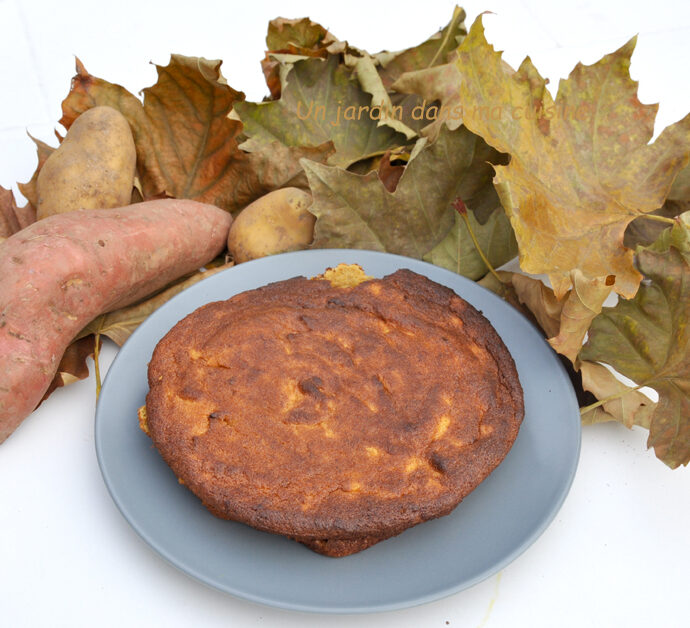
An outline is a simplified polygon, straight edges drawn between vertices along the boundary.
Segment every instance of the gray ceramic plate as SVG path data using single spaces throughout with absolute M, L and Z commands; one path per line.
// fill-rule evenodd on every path
M 346 250 L 314 250 L 264 258 L 223 271 L 187 289 L 150 316 L 123 346 L 107 374 L 96 411 L 96 451 L 105 482 L 120 511 L 141 537 L 167 561 L 203 583 L 248 600 L 294 610 L 341 613 L 392 610 L 431 601 L 472 586 L 502 569 L 536 540 L 552 520 L 568 493 L 579 458 L 580 430 L 578 406 L 568 378 L 558 359 L 536 329 L 509 305 L 471 281 L 440 268 L 413 259 L 374 252 Z M 486 314 L 514 357 L 525 394 L 526 416 L 514 446 L 500 466 L 448 516 L 422 524 L 356 555 L 337 559 L 320 556 L 297 543 L 237 523 L 220 520 L 209 514 L 194 495 L 181 485 L 138 426 L 136 415 L 147 394 L 147 363 L 159 339 L 182 318 L 206 302 L 226 299 L 237 293 L 296 275 L 313 276 L 341 262 L 361 264 L 368 274 L 381 277 L 404 266 L 450 288 Z

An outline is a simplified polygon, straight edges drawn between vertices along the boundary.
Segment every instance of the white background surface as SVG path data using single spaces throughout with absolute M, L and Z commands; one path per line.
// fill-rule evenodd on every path
M 56 392 L 0 448 L 0 625 L 9 627 L 36 626 L 348 626 L 407 627 L 427 626 L 486 627 L 679 627 L 688 625 L 690 482 L 687 468 L 672 472 L 645 450 L 646 432 L 611 424 L 584 428 L 580 465 L 570 494 L 553 524 L 538 541 L 502 573 L 466 591 L 436 602 L 397 612 L 360 616 L 309 615 L 257 606 L 204 587 L 167 564 L 143 543 L 117 511 L 101 479 L 93 446 L 94 379 L 89 379 Z M 274 17 L 311 17 L 354 45 L 373 51 L 398 49 L 419 43 L 451 19 L 452 2 L 254 2 L 240 3 L 196 1 L 158 3 L 127 0 L 107 2 L 0 0 L 0 184 L 7 187 L 29 179 L 35 167 L 35 151 L 25 131 L 53 144 L 53 132 L 74 71 L 74 55 L 78 55 L 91 73 L 136 91 L 155 82 L 155 70 L 149 61 L 165 65 L 171 52 L 224 59 L 223 72 L 231 85 L 256 101 L 266 93 L 260 67 L 267 21 Z M 551 79 L 553 89 L 578 61 L 591 63 L 640 33 L 631 68 L 643 102 L 660 102 L 657 132 L 690 110 L 690 3 L 581 0 L 557 3 L 544 0 L 501 1 L 465 2 L 469 24 L 482 9 L 497 12 L 485 19 L 488 38 L 514 67 L 529 53 L 541 73 Z M 115 354 L 115 345 L 107 344 L 101 361 L 105 370 Z

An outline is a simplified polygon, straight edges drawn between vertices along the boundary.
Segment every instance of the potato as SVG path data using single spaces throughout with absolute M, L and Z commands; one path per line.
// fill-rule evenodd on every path
M 210 261 L 224 250 L 232 218 L 230 214 L 216 207 L 189 200 L 164 199 L 145 202 L 120 208 L 66 213 L 38 221 L 16 233 L 0 244 L 0 444 L 4 441 L 41 400 L 53 379 L 66 348 L 83 327 L 101 313 L 112 311 L 138 301 Z
M 312 199 L 310 194 L 298 188 L 290 187 L 273 191 L 257 199 L 240 212 L 231 226 L 228 238 L 228 248 L 235 262 L 239 263 L 274 254 L 306 248 L 312 242 L 314 225 L 317 218 L 306 209 L 311 205 Z
M 37 218 L 41 219 L 52 215 L 80 209 L 97 209 L 122 207 L 130 203 L 136 164 L 136 151 L 130 127 L 123 115 L 111 107 L 99 106 L 85 111 L 75 120 L 60 146 L 46 161 L 39 173 L 37 180 L 38 203 Z

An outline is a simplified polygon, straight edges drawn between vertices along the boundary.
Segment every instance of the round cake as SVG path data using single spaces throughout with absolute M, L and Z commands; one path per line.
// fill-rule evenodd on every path
M 338 557 L 358 551 L 426 520 L 447 514 L 503 460 L 515 440 L 524 414 L 522 391 L 512 357 L 492 326 L 478 311 L 451 290 L 407 269 L 380 279 L 367 278 L 359 268 L 341 266 L 313 280 L 301 277 L 278 282 L 203 306 L 178 323 L 157 345 L 148 369 L 149 390 L 142 424 L 169 467 L 214 515 L 296 539 L 320 553 Z

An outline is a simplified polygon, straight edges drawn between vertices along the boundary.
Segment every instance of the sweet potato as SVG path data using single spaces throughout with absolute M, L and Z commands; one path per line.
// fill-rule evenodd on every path
M 98 106 L 85 111 L 74 122 L 57 150 L 49 156 L 39 173 L 37 180 L 37 216 L 39 220 L 51 215 L 82 209 L 98 209 L 122 207 L 130 202 L 136 163 L 135 145 L 128 122 L 120 112 L 108 106 Z
M 56 215 L 28 226 L 0 244 L 0 443 L 6 439 L 26 416 L 37 406 L 53 377 L 66 347 L 82 328 L 98 315 L 133 303 L 208 262 L 224 249 L 232 219 L 229 214 L 213 206 L 187 200 L 166 199 L 141 203 L 118 209 L 79 211 Z
M 257 199 L 240 212 L 232 225 L 228 239 L 228 248 L 236 264 L 269 255 L 306 248 L 313 239 L 314 224 L 317 218 L 306 209 L 312 204 L 312 198 L 309 193 L 295 187 L 289 187 L 276 190 Z

